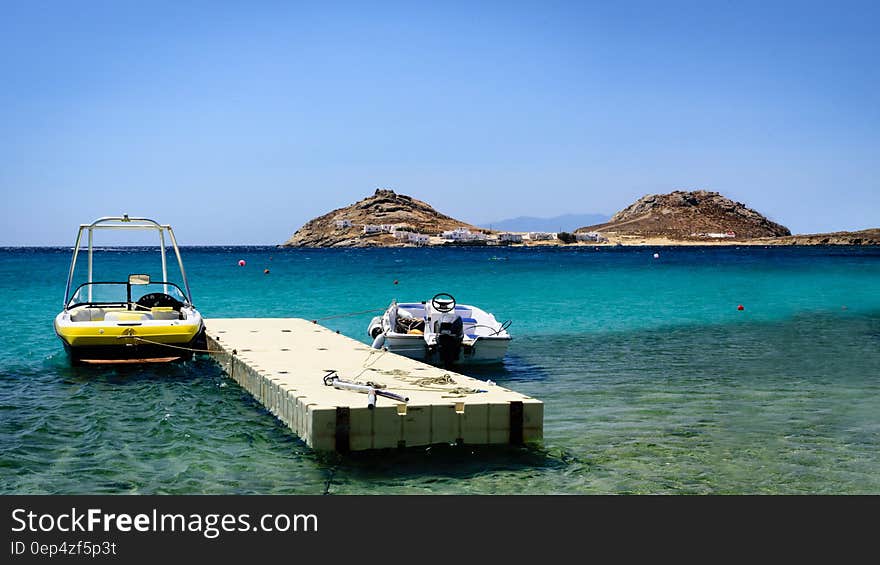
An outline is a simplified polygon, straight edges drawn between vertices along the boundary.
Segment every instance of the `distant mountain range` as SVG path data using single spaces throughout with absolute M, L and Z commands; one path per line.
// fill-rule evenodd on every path
M 544 218 L 525 216 L 490 222 L 485 222 L 477 225 L 484 228 L 501 231 L 520 232 L 538 231 L 555 232 L 563 231 L 572 232 L 579 227 L 605 223 L 609 221 L 610 216 L 601 214 L 566 214 L 555 217 Z

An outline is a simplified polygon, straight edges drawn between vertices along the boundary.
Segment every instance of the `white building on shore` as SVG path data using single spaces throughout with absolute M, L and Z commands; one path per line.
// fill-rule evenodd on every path
M 416 245 L 427 245 L 429 242 L 430 236 L 426 234 L 422 234 L 418 233 L 408 232 L 408 241 Z
M 383 233 L 382 227 L 378 225 L 365 224 L 363 227 L 363 233 L 366 235 L 374 234 Z
M 396 229 L 391 233 L 395 239 L 417 245 L 427 245 L 430 239 L 430 235 L 409 231 Z
M 500 233 L 498 237 L 501 242 L 519 243 L 523 243 L 523 235 L 518 233 Z
M 487 240 L 487 235 L 481 232 L 471 232 L 468 228 L 460 227 L 455 229 L 442 232 L 441 237 L 448 240 L 457 241 L 483 241 Z
M 470 238 L 471 233 L 469 229 L 461 227 L 452 230 L 448 230 L 441 233 L 441 237 L 445 239 L 452 240 L 466 240 Z
M 351 220 L 347 219 L 338 219 L 340 220 L 335 220 L 335 225 L 336 229 L 342 229 L 351 228 L 353 224 L 352 224 Z
M 528 236 L 531 241 L 549 240 L 556 239 L 556 233 L 544 232 L 529 232 Z

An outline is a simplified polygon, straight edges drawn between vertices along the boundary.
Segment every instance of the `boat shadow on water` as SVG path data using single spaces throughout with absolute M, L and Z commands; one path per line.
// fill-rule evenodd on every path
M 491 380 L 503 386 L 508 383 L 528 381 L 544 381 L 552 377 L 545 368 L 531 363 L 525 358 L 516 354 L 508 353 L 503 364 L 477 365 L 465 365 L 454 367 L 452 371 L 481 380 Z
M 46 358 L 46 364 L 68 384 L 95 384 L 99 383 L 117 385 L 145 383 L 152 381 L 177 383 L 211 378 L 222 379 L 222 370 L 212 359 L 198 356 L 191 360 L 167 363 L 139 364 L 78 365 L 70 363 L 66 354 L 62 352 Z

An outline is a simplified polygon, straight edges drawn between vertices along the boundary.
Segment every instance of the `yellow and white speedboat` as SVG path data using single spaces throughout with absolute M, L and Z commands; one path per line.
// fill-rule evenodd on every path
M 146 218 L 124 217 L 105 217 L 80 226 L 74 247 L 64 300 L 64 308 L 56 317 L 54 323 L 55 330 L 74 363 L 118 363 L 163 362 L 191 358 L 193 349 L 205 349 L 205 332 L 202 317 L 192 304 L 191 295 L 179 249 L 172 228 Z M 162 281 L 152 281 L 149 274 L 130 274 L 127 281 L 93 281 L 94 231 L 102 229 L 133 230 L 153 230 L 159 233 L 162 274 Z M 88 274 L 87 281 L 71 291 L 78 256 L 84 232 L 87 233 Z M 176 256 L 185 291 L 168 280 L 166 257 L 166 233 Z

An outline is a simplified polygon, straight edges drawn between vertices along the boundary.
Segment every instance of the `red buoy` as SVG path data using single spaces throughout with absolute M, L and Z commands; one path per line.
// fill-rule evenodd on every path
M 238 265 L 241 267 L 245 266 L 246 265 L 246 261 L 242 259 L 241 259 L 238 261 Z
M 393 282 L 393 284 L 397 285 L 399 281 L 396 278 Z
M 270 272 L 271 271 L 267 268 L 265 269 L 264 270 L 264 274 L 269 274 Z
M 743 311 L 744 310 L 744 306 L 741 304 L 737 306 L 737 310 L 739 311 Z

